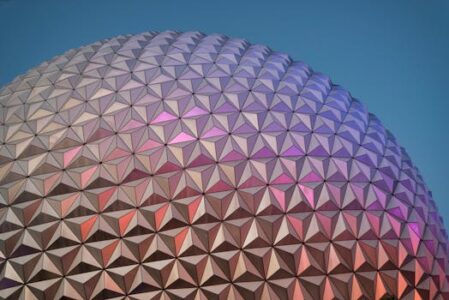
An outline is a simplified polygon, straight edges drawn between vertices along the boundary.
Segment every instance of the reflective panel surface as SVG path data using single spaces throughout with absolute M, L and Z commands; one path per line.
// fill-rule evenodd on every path
M 106 299 L 269 299 L 378 299 L 388 295 L 404 299 L 449 299 L 448 239 L 430 193 L 406 153 L 379 121 L 345 90 L 301 62 L 293 61 L 286 55 L 243 40 L 194 32 L 147 33 L 117 37 L 73 50 L 42 64 L 16 79 L 0 91 L 0 297 L 15 299 Z

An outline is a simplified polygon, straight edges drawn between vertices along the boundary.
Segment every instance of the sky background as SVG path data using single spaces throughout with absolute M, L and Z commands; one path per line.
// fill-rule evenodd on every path
M 265 44 L 274 50 L 289 53 L 293 59 L 305 61 L 314 69 L 330 76 L 334 82 L 347 88 L 355 98 L 359 99 L 394 133 L 401 145 L 405 147 L 423 176 L 433 194 L 447 229 L 449 224 L 449 95 L 449 0 L 417 1 L 413 0 L 377 1 L 296 1 L 192 0 L 188 1 L 152 0 L 59 1 L 55 0 L 0 0 L 0 86 L 7 84 L 16 76 L 46 60 L 67 50 L 121 34 L 169 30 L 187 31 L 194 30 L 206 33 L 220 33 L 233 37 L 244 38 L 253 43 Z

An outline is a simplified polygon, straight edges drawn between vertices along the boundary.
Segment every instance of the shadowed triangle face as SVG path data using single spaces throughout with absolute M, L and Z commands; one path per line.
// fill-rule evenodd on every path
M 448 239 L 430 192 L 406 153 L 381 123 L 344 89 L 309 67 L 269 48 L 220 35 L 206 35 L 196 32 L 149 32 L 136 35 L 121 36 L 69 51 L 31 70 L 0 90 L 0 297 L 14 299 L 172 299 L 376 299 L 384 297 L 407 299 L 449 299 Z

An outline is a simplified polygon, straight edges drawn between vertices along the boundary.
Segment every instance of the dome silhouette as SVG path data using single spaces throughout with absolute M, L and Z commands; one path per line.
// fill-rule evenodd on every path
M 194 32 L 148 32 L 103 40 L 58 56 L 18 77 L 0 90 L 0 296 L 12 299 L 169 299 L 376 299 L 384 298 L 419 299 L 449 299 L 448 238 L 431 194 L 405 151 L 379 120 L 348 92 L 302 62 L 292 60 L 289 56 L 243 40 Z

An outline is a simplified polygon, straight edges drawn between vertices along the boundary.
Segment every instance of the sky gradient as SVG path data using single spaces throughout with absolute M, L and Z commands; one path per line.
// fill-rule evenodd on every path
M 274 50 L 288 53 L 293 59 L 305 61 L 314 69 L 330 76 L 334 82 L 348 89 L 354 97 L 360 99 L 383 123 L 406 149 L 423 176 L 434 197 L 447 228 L 449 224 L 449 132 L 449 119 L 447 115 L 449 108 L 448 86 L 449 72 L 449 2 L 444 0 L 426 1 L 325 1 L 241 1 L 169 1 L 149 0 L 115 1 L 0 0 L 0 86 L 7 84 L 16 76 L 44 61 L 71 49 L 103 39 L 121 34 L 169 30 L 187 31 L 194 30 L 210 33 L 220 33 L 233 37 L 245 38 L 252 43 L 267 45 Z

